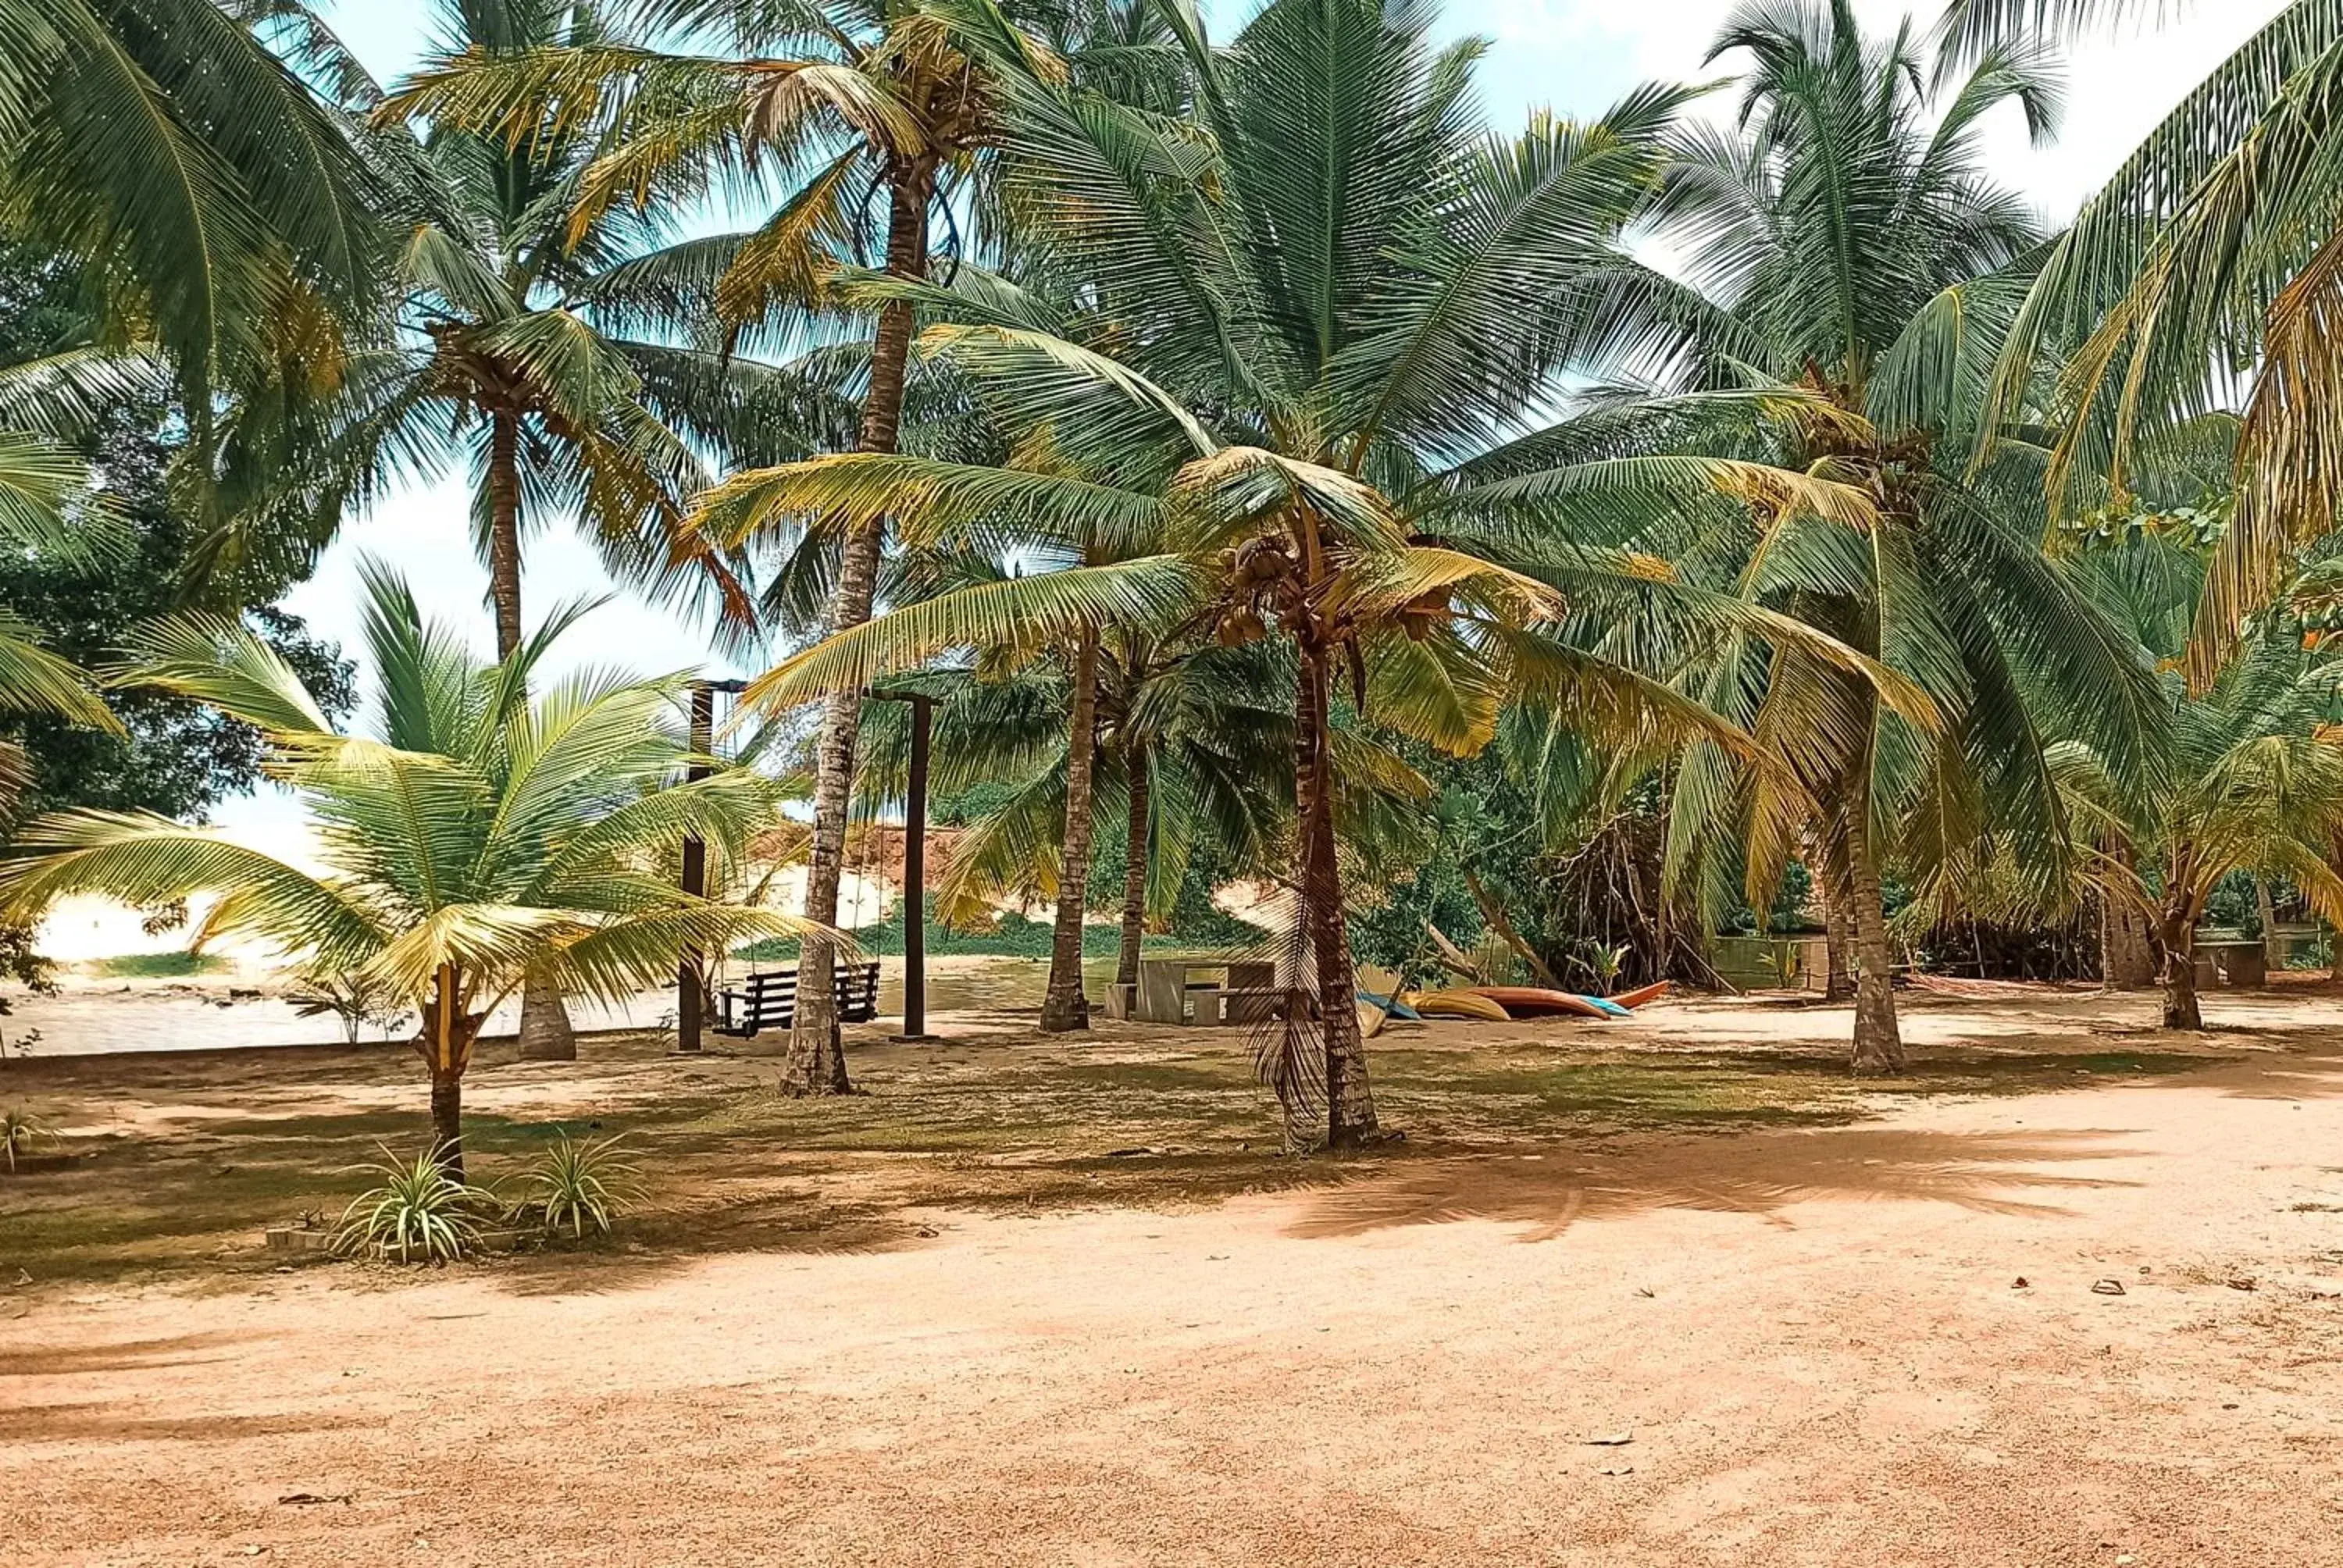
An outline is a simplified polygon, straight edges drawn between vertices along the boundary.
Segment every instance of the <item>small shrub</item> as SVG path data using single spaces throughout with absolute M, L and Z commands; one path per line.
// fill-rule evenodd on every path
M 547 1231 L 581 1238 L 588 1232 L 608 1233 L 614 1220 L 639 1199 L 638 1168 L 614 1157 L 618 1138 L 577 1142 L 564 1135 L 548 1150 L 525 1179 L 530 1192 L 520 1211 L 536 1215 Z
M 313 965 L 300 971 L 297 979 L 302 989 L 284 998 L 303 1019 L 332 1014 L 338 1020 L 347 1045 L 357 1047 L 366 1025 L 377 1027 L 387 1043 L 412 1014 L 398 1005 L 399 995 L 393 988 L 361 971 L 345 970 Z
M 12 1172 L 16 1169 L 20 1153 L 27 1152 L 35 1141 L 56 1142 L 56 1134 L 50 1127 L 19 1109 L 13 1108 L 0 1113 L 0 1149 L 4 1149 L 7 1167 Z
M 438 1165 L 436 1150 L 428 1150 L 404 1162 L 385 1149 L 385 1161 L 363 1168 L 379 1174 L 384 1181 L 352 1201 L 337 1225 L 334 1250 L 347 1255 L 378 1248 L 384 1255 L 403 1262 L 458 1261 L 478 1249 L 481 1216 L 494 1200 L 484 1190 L 451 1180 Z

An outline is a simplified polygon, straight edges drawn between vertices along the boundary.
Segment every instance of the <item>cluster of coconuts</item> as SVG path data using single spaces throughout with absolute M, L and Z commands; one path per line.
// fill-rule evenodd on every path
M 1266 636 L 1267 627 L 1256 606 L 1262 595 L 1292 575 L 1294 566 L 1281 539 L 1263 535 L 1222 552 L 1222 564 L 1230 587 L 1230 603 L 1217 625 L 1216 637 L 1220 646 L 1233 648 Z

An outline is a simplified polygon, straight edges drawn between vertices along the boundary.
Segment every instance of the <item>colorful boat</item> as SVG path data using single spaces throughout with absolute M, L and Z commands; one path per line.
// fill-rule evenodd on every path
M 1512 1020 L 1512 1014 L 1502 1004 L 1473 990 L 1453 990 L 1434 991 L 1412 991 L 1404 994 L 1401 1000 L 1425 1018 L 1459 1018 L 1502 1022 Z
M 1494 1001 L 1514 1017 L 1564 1015 L 1606 1019 L 1624 1018 L 1634 1009 L 1664 994 L 1667 982 L 1662 981 L 1606 999 L 1543 988 L 1503 986 L 1472 988 L 1472 994 Z
M 1664 996 L 1669 988 L 1670 982 L 1663 980 L 1632 990 L 1614 994 L 1606 1000 L 1623 1008 L 1632 1010 Z
M 1472 993 L 1498 1004 L 1514 1018 L 1549 1016 L 1560 1014 L 1600 1019 L 1607 1016 L 1604 1010 L 1584 996 L 1549 989 L 1522 986 L 1487 986 L 1472 988 Z

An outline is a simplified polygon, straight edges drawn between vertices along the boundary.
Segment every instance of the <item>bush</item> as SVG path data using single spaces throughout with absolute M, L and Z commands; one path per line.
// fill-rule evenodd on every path
M 385 1149 L 385 1161 L 364 1168 L 382 1176 L 382 1183 L 362 1194 L 347 1208 L 337 1229 L 334 1250 L 347 1256 L 372 1249 L 400 1261 L 456 1261 L 478 1250 L 481 1216 L 494 1201 L 484 1190 L 452 1180 L 438 1164 L 437 1149 L 428 1150 L 404 1162 Z
M 0 1113 L 0 1149 L 4 1149 L 7 1168 L 12 1171 L 15 1171 L 20 1153 L 26 1152 L 35 1141 L 55 1142 L 56 1136 L 53 1130 L 20 1109 L 13 1108 Z
M 517 1212 L 535 1215 L 548 1233 L 567 1232 L 580 1240 L 589 1231 L 607 1233 L 615 1219 L 639 1199 L 638 1168 L 615 1158 L 617 1137 L 578 1143 L 565 1135 L 548 1149 L 525 1179 L 531 1192 Z

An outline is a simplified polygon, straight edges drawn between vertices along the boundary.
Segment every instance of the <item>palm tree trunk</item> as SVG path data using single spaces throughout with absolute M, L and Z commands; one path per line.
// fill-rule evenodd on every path
M 1144 932 L 1151 830 L 1151 760 L 1146 746 L 1133 742 L 1128 755 L 1129 799 L 1126 858 L 1121 937 L 1116 974 L 1118 986 L 1136 986 Z
M 520 487 L 518 467 L 518 417 L 507 410 L 491 415 L 491 445 L 487 479 L 489 511 L 488 566 L 498 660 L 509 659 L 518 648 L 523 639 L 519 538 Z
M 1323 649 L 1305 642 L 1300 648 L 1296 707 L 1296 799 L 1300 839 L 1299 911 L 1314 966 L 1327 1104 L 1327 1147 L 1340 1150 L 1372 1142 L 1380 1131 L 1354 1002 L 1355 987 L 1337 866 L 1329 744 L 1329 678 Z
M 1855 950 L 1859 970 L 1856 980 L 1852 1063 L 1857 1075 L 1899 1074 L 1907 1066 L 1892 990 L 1892 954 L 1886 933 L 1880 878 L 1869 829 L 1866 789 L 1858 788 L 1841 807 Z
M 461 1080 L 468 1063 L 477 1022 L 463 1016 L 461 979 L 451 966 L 442 965 L 437 972 L 434 998 L 422 1010 L 422 1035 L 417 1045 L 430 1070 L 433 1158 L 447 1179 L 461 1183 L 466 1180 L 461 1122 Z
M 2277 933 L 2277 919 L 2274 900 L 2267 877 L 2257 875 L 2256 881 L 2258 915 L 2261 925 L 2266 974 L 2278 972 L 2285 967 L 2282 944 Z
M 1093 826 L 1091 807 L 1094 764 L 1099 649 L 1096 631 L 1086 627 L 1081 634 L 1075 663 L 1066 775 L 1065 812 L 1050 973 L 1039 1026 L 1045 1033 L 1088 1030 L 1090 1020 L 1082 977 L 1083 939 Z
M 489 505 L 488 567 L 498 661 L 511 658 L 519 648 L 524 636 L 521 596 L 520 489 L 518 468 L 518 416 L 506 410 L 491 415 L 491 442 L 487 484 Z M 551 981 L 530 976 L 524 984 L 519 1023 L 519 1054 L 527 1060 L 573 1060 L 578 1056 L 575 1033 L 558 990 Z
M 443 1074 L 435 1070 L 431 1080 L 430 1100 L 435 1160 L 447 1179 L 460 1184 L 467 1181 L 462 1141 L 460 1074 Z
M 1855 989 L 1849 957 L 1855 936 L 1852 910 L 1854 897 L 1843 838 L 1834 831 L 1826 834 L 1820 856 L 1825 931 L 1826 967 L 1824 1000 L 1830 1003 L 1843 1003 L 1855 999 Z
M 838 692 L 826 700 L 816 751 L 817 775 L 804 915 L 831 927 L 837 920 L 860 705 L 859 692 Z M 808 1095 L 851 1092 L 835 1002 L 836 945 L 823 936 L 808 936 L 801 946 L 793 1026 L 784 1046 L 783 1090 Z M 908 357 L 915 325 L 913 310 L 906 301 L 890 301 L 880 307 L 857 450 L 890 454 L 897 449 Z M 927 206 L 933 173 L 923 165 L 899 166 L 890 177 L 889 273 L 917 279 L 927 270 Z M 829 620 L 832 634 L 863 624 L 870 616 L 885 528 L 883 520 L 851 531 L 844 543 Z
M 2163 1028 L 2200 1032 L 2205 1027 L 2197 986 L 2192 923 L 2184 913 L 2177 914 L 2167 910 L 2164 921 Z
M 518 1055 L 525 1060 L 574 1060 L 578 1057 L 575 1031 L 558 985 L 549 979 L 532 973 L 525 978 L 518 1026 Z
M 2102 962 L 2104 989 L 2117 990 L 2139 990 L 2157 982 L 2158 975 L 2155 933 L 2148 917 L 2133 900 L 2111 890 L 2102 895 Z M 2108 848 L 2109 858 L 2127 872 L 2137 863 L 2129 842 L 2119 839 Z
M 2197 990 L 2194 943 L 2196 919 L 2195 897 L 2190 890 L 2193 856 L 2184 847 L 2169 861 L 2157 929 L 2163 949 L 2163 1028 L 2201 1032 L 2205 1028 Z

